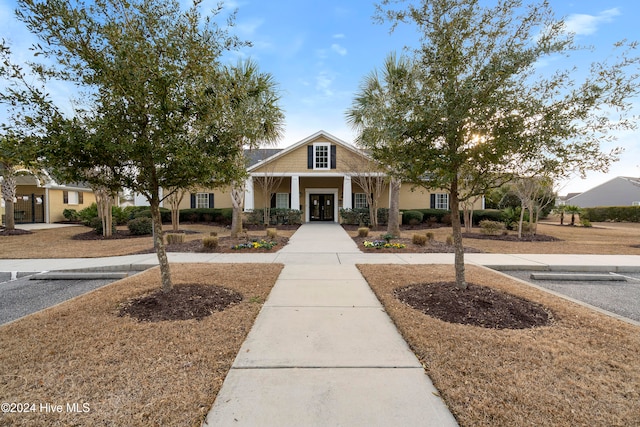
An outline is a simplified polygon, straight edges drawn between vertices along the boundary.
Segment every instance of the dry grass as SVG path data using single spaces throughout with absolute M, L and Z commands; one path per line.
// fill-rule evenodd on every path
M 611 318 L 518 282 L 498 273 L 476 267 L 467 267 L 467 278 L 469 282 L 497 288 L 542 304 L 554 312 L 553 326 L 524 330 L 495 330 L 444 322 L 428 316 L 401 303 L 392 295 L 394 289 L 408 284 L 439 280 L 453 280 L 453 266 L 364 265 L 359 268 L 405 338 L 421 361 L 443 398 L 462 426 L 519 426 L 542 425 L 567 426 L 585 425 L 594 426 L 623 426 L 640 425 L 640 328 Z
M 0 425 L 34 426 L 39 425 L 199 426 L 211 406 L 232 363 L 256 316 L 281 270 L 282 265 L 214 264 L 172 264 L 174 283 L 218 284 L 240 292 L 244 297 L 242 302 L 201 320 L 143 323 L 127 318 L 117 317 L 118 304 L 130 298 L 158 288 L 159 272 L 157 268 L 112 284 L 94 292 L 4 326 L 0 328 L 0 396 L 3 402 L 31 402 L 36 404 L 36 414 L 0 414 Z M 42 413 L 40 403 L 63 404 L 63 414 Z M 66 413 L 66 403 L 88 404 L 89 413 Z
M 640 255 L 640 247 L 630 247 L 634 245 L 640 245 L 640 224 L 636 223 L 595 223 L 593 228 L 563 226 L 545 223 L 538 226 L 538 233 L 555 237 L 563 240 L 554 242 L 514 242 L 495 240 L 485 240 L 466 238 L 462 240 L 465 247 L 471 247 L 489 253 L 513 253 L 578 254 L 611 254 Z M 412 240 L 413 234 L 430 232 L 434 233 L 434 240 L 444 243 L 451 234 L 451 227 L 444 227 L 440 228 L 427 228 L 420 230 L 403 230 L 400 237 Z M 370 231 L 369 236 L 375 238 L 386 231 Z M 357 236 L 357 231 L 348 231 L 349 235 L 353 237 Z M 410 244 L 407 251 L 411 250 Z M 479 232 L 475 228 L 473 232 Z
M 12 236 L 0 236 L 0 258 L 9 259 L 52 258 L 84 258 L 129 255 L 153 248 L 152 236 L 123 239 L 99 240 L 72 240 L 73 235 L 84 233 L 92 229 L 82 226 L 52 229 L 34 230 L 32 234 Z M 230 235 L 229 229 L 223 227 L 200 224 L 186 224 L 180 226 L 181 230 L 195 231 L 199 234 L 185 234 L 185 242 L 200 240 L 211 232 L 217 232 L 219 237 L 225 237 Z M 266 237 L 266 230 L 248 231 L 249 237 Z M 290 237 L 295 230 L 278 230 L 278 235 L 282 237 Z M 170 226 L 164 226 L 164 232 L 170 232 Z

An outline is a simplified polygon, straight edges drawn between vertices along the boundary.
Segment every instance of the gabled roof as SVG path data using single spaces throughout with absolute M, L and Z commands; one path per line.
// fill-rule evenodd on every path
M 244 151 L 245 158 L 249 161 L 247 167 L 250 168 L 254 165 L 282 151 L 284 149 L 278 148 L 273 149 L 267 148 L 263 149 L 259 149 L 247 150 Z
M 269 157 L 262 159 L 255 163 L 251 163 L 247 170 L 250 172 L 288 154 L 289 153 L 311 142 L 320 137 L 322 137 L 333 144 L 338 145 L 359 155 L 367 155 L 350 144 L 334 136 L 323 130 L 317 132 L 288 147 L 279 150 Z
M 620 176 L 613 178 L 586 191 L 581 193 L 571 193 L 567 195 L 567 202 L 571 202 L 571 200 L 581 197 L 590 195 L 598 192 L 601 188 L 610 184 L 615 181 L 626 181 L 635 186 L 640 187 L 640 178 Z

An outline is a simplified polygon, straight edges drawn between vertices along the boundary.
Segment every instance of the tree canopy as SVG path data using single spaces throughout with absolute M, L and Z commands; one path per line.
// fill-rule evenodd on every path
M 49 128 L 48 138 L 43 141 L 45 155 L 51 166 L 68 178 L 78 178 L 110 189 L 127 188 L 148 198 L 156 231 L 155 244 L 161 267 L 163 290 L 171 289 L 171 277 L 163 241 L 159 209 L 162 189 L 179 189 L 199 185 L 212 187 L 230 183 L 244 173 L 232 162 L 242 151 L 244 141 L 233 138 L 231 130 L 234 124 L 227 112 L 232 102 L 220 60 L 223 52 L 245 44 L 229 33 L 228 27 L 219 27 L 214 20 L 222 9 L 221 5 L 209 16 L 201 15 L 199 0 L 184 12 L 177 0 L 107 0 L 59 2 L 42 2 L 31 0 L 18 0 L 18 15 L 43 42 L 36 47 L 38 52 L 57 61 L 48 73 L 78 84 L 84 90 L 85 108 L 70 120 L 60 117 Z M 226 24 L 233 25 L 233 16 Z
M 390 80 L 382 87 L 371 86 L 366 78 L 349 113 L 360 132 L 359 143 L 369 149 L 376 160 L 393 168 L 404 179 L 420 185 L 449 190 L 452 211 L 457 213 L 460 201 L 479 194 L 513 176 L 541 169 L 552 171 L 555 176 L 595 169 L 605 170 L 618 154 L 619 149 L 606 153 L 601 150 L 601 142 L 611 137 L 611 130 L 631 128 L 634 124 L 625 114 L 629 108 L 628 98 L 638 92 L 637 57 L 632 55 L 636 43 L 620 43 L 615 46 L 621 52 L 610 62 L 593 63 L 584 81 L 577 83 L 573 67 L 545 75 L 538 67 L 541 60 L 557 55 L 566 56 L 578 48 L 571 33 L 565 31 L 563 20 L 557 20 L 546 2 L 535 4 L 518 0 L 496 0 L 491 7 L 478 0 L 423 0 L 395 9 L 396 1 L 386 0 L 377 6 L 377 20 L 414 24 L 418 30 L 419 46 L 408 50 L 408 56 L 395 62 L 395 74 L 403 80 Z M 459 216 L 452 215 L 456 262 L 456 279 L 458 286 L 465 287 L 463 252 Z M 379 96 L 384 91 L 386 100 L 377 104 L 368 101 Z

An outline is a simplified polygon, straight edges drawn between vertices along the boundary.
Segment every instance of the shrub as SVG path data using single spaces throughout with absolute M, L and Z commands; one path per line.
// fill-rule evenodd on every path
M 273 225 L 296 224 L 302 224 L 302 211 L 291 209 L 280 209 L 272 208 L 270 211 L 270 215 L 269 224 Z M 264 224 L 264 209 L 255 209 L 251 212 L 247 213 L 246 218 L 246 223 L 254 225 Z
M 387 208 L 378 208 L 377 213 L 377 220 L 379 225 L 388 224 L 389 213 L 389 209 Z
M 119 225 L 124 225 L 128 222 L 129 218 L 129 213 L 124 209 L 118 206 L 112 206 L 112 219 L 114 224 Z
M 412 240 L 413 244 L 421 246 L 425 246 L 427 239 L 426 235 L 420 234 L 414 234 L 412 238 Z
M 351 225 L 366 226 L 370 225 L 369 209 L 340 209 L 340 214 L 342 218 L 342 222 L 345 224 Z
M 587 228 L 591 228 L 592 226 L 591 222 L 587 219 L 585 218 L 581 218 L 581 224 L 582 226 Z
M 216 236 L 207 236 L 209 237 L 204 237 L 202 241 L 204 248 L 209 249 L 214 249 L 218 247 L 219 243 L 218 237 Z
M 75 209 L 64 209 L 63 212 L 63 216 L 69 221 L 77 221 L 80 219 L 80 215 L 78 213 Z
M 421 223 L 424 217 L 423 213 L 419 211 L 409 210 L 410 211 L 405 211 L 403 214 L 402 220 L 403 224 L 416 225 Z
M 139 217 L 131 220 L 127 223 L 127 227 L 132 235 L 147 235 L 152 234 L 153 230 L 153 226 L 151 218 L 143 217 Z
M 275 228 L 267 228 L 266 231 L 267 238 L 274 239 L 277 237 L 277 229 Z
M 85 225 L 93 227 L 93 219 L 98 217 L 98 212 L 96 203 L 93 203 L 88 207 L 78 212 L 79 218 Z
M 446 214 L 442 216 L 441 223 L 445 224 L 447 226 L 451 226 L 452 224 L 451 213 L 446 213 Z
M 480 221 L 480 233 L 488 235 L 497 235 L 501 233 L 505 229 L 505 225 L 503 222 L 487 220 Z
M 89 226 L 95 230 L 98 235 L 103 235 L 103 227 L 102 220 L 96 216 L 90 220 L 88 226 Z M 116 228 L 114 224 L 112 224 L 112 234 L 116 234 Z
M 369 233 L 369 228 L 365 227 L 360 227 L 362 228 L 358 228 L 358 236 L 361 237 L 367 237 Z
M 133 219 L 142 218 L 151 218 L 151 212 L 149 206 L 145 207 L 139 207 L 142 209 L 136 209 L 133 214 Z M 160 211 L 161 219 L 162 223 L 171 223 L 171 211 L 168 209 L 160 207 Z
M 185 239 L 185 235 L 181 233 L 170 233 L 166 235 L 167 244 L 169 244 L 184 243 Z
M 640 222 L 640 206 L 615 206 L 613 207 L 601 207 L 583 208 L 583 215 L 581 216 L 592 222 L 603 222 L 607 221 L 622 222 Z M 567 215 L 565 212 L 565 219 Z
M 392 235 L 394 234 L 388 233 L 386 233 L 380 236 L 382 237 L 380 238 L 384 239 L 385 242 L 388 243 L 397 236 Z
M 427 232 L 425 236 L 428 241 L 433 241 L 434 239 L 434 233 L 432 232 Z
M 448 235 L 450 236 L 447 236 L 446 240 L 446 244 L 450 246 L 452 246 L 454 244 L 454 240 L 452 235 Z
M 217 237 L 218 235 L 219 234 L 215 231 L 212 231 L 208 234 L 212 237 Z

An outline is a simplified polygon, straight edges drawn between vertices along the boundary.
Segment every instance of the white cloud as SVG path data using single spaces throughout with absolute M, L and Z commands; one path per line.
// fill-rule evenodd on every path
M 565 27 L 567 31 L 575 33 L 577 35 L 590 35 L 595 33 L 598 29 L 599 25 L 612 22 L 615 17 L 620 15 L 620 10 L 617 8 L 613 8 L 601 12 L 597 15 L 577 14 L 569 15 L 565 21 Z
M 338 44 L 332 44 L 331 47 L 332 50 L 342 56 L 348 55 L 347 54 L 347 49 Z
M 256 31 L 264 22 L 264 20 L 255 18 L 256 19 L 249 19 L 242 22 L 238 22 L 235 26 L 237 30 L 242 36 L 249 37 L 254 35 Z
M 332 38 L 337 39 L 344 39 L 345 37 L 345 35 L 341 33 L 337 33 L 339 34 L 334 34 L 332 37 Z
M 316 90 L 320 92 L 325 96 L 333 96 L 333 91 L 331 87 L 333 83 L 333 77 L 329 75 L 329 73 L 325 71 L 320 71 L 316 76 Z

